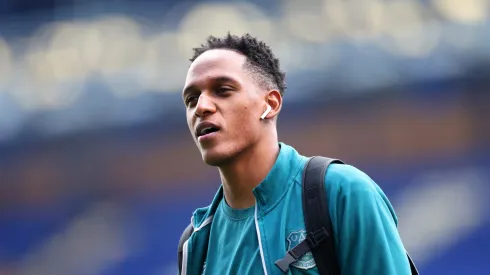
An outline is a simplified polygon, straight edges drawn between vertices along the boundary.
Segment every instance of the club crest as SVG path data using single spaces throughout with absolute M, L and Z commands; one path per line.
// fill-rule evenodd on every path
M 312 252 L 308 252 L 305 254 L 295 262 L 290 265 L 305 270 L 310 269 L 316 266 Z M 306 238 L 306 231 L 304 230 L 298 230 L 300 231 L 295 231 L 291 232 L 287 238 L 288 244 L 288 251 L 296 246 Z

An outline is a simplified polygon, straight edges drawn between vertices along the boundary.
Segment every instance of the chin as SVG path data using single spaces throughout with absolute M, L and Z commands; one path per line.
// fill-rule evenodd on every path
M 201 147 L 201 153 L 203 161 L 208 165 L 217 167 L 226 165 L 228 163 L 237 155 L 242 151 L 237 148 L 232 148 L 235 146 L 223 146 L 224 144 L 220 145 L 209 148 L 203 149 Z
M 220 152 L 216 150 L 210 149 L 205 149 L 201 151 L 202 158 L 204 162 L 208 165 L 217 167 L 222 166 L 228 162 L 230 158 L 230 154 L 226 154 L 226 152 Z

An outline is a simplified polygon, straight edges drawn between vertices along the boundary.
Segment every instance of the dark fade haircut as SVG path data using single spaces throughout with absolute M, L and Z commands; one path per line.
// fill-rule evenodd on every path
M 276 89 L 283 95 L 286 89 L 285 74 L 280 68 L 279 60 L 273 53 L 270 47 L 263 42 L 252 36 L 248 33 L 242 36 L 237 36 L 229 33 L 224 37 L 220 38 L 213 36 L 209 36 L 204 44 L 197 48 L 193 48 L 193 56 L 189 61 L 194 62 L 200 55 L 209 50 L 218 49 L 225 49 L 237 52 L 245 56 L 246 60 L 245 67 L 252 73 L 254 78 L 258 81 L 261 86 L 268 89 Z

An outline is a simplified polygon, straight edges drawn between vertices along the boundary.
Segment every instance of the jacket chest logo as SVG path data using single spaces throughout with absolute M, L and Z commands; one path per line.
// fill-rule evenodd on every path
M 310 269 L 316 266 L 312 252 L 308 252 L 305 254 L 295 262 L 290 265 L 305 270 Z M 291 232 L 287 238 L 288 244 L 288 251 L 296 246 L 306 238 L 306 231 L 304 230 L 297 230 L 299 231 L 295 231 Z

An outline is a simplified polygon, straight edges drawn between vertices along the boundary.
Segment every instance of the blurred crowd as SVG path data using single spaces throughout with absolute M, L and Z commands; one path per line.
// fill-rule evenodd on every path
M 204 165 L 187 129 L 181 91 L 192 48 L 201 44 L 208 35 L 243 34 L 248 32 L 266 41 L 278 55 L 287 73 L 288 88 L 279 122 L 280 140 L 293 145 L 303 154 L 336 157 L 364 170 L 386 191 L 399 217 L 401 237 L 423 274 L 485 274 L 489 271 L 490 236 L 489 191 L 490 169 L 490 50 L 490 2 L 481 0 L 368 0 L 358 1 L 322 0 L 226 1 L 39 0 L 35 1 L 0 1 L 0 274 L 71 275 L 176 274 L 176 246 L 181 232 L 188 223 L 193 209 L 208 204 L 220 183 L 217 171 Z

